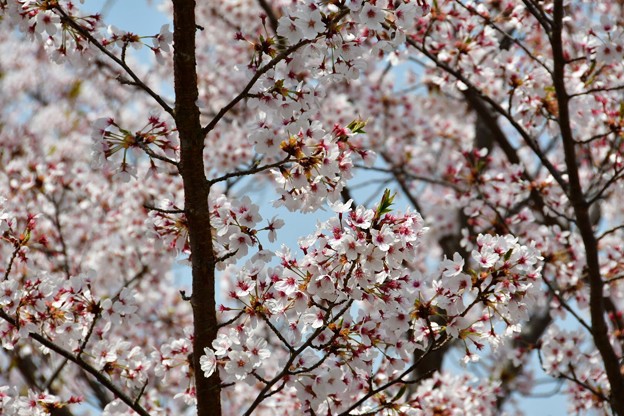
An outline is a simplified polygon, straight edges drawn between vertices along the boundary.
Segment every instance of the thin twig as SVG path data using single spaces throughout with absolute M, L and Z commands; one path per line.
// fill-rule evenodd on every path
M 292 346 L 290 344 L 276 327 L 271 323 L 269 318 L 264 314 L 261 314 L 261 316 L 265 322 L 269 327 L 274 334 L 275 334 L 289 351 L 290 353 L 294 353 L 296 349 Z
M 586 328 L 591 335 L 593 332 L 591 326 L 581 317 L 573 310 L 571 306 L 569 306 L 566 300 L 560 295 L 559 290 L 555 289 L 551 283 L 550 283 L 546 277 L 542 277 L 543 280 L 548 287 L 552 294 L 556 297 L 559 302 L 561 306 L 574 316 L 574 317 L 582 326 Z
M 338 416 L 349 416 L 351 411 L 355 409 L 371 397 L 387 389 L 397 383 L 408 384 L 413 384 L 429 376 L 429 374 L 425 374 L 417 379 L 404 381 L 403 378 L 413 372 L 423 359 L 431 352 L 435 342 L 432 338 L 429 345 L 423 354 L 406 370 L 397 377 L 378 387 L 370 391 Z
M 15 259 L 21 248 L 21 245 L 16 243 L 14 251 L 13 251 L 8 264 L 6 271 L 4 275 L 4 281 L 8 280 L 10 272 L 11 272 L 12 266 L 15 260 Z
M 202 128 L 202 133 L 205 137 L 209 132 L 213 130 L 218 123 L 225 115 L 230 110 L 243 99 L 248 97 L 248 93 L 258 80 L 264 74 L 280 62 L 302 47 L 313 42 L 317 39 L 305 39 L 292 46 L 280 53 L 274 58 L 270 60 L 267 64 L 257 70 L 251 79 L 239 94 L 231 100 L 228 104 L 221 108 L 215 116 L 206 126 Z
M 617 276 L 609 279 L 604 282 L 605 284 L 609 284 L 614 282 L 620 280 L 624 279 L 624 274 Z
M 153 98 L 163 109 L 165 111 L 173 117 L 174 113 L 173 109 L 155 92 L 140 79 L 124 61 L 116 56 L 96 39 L 85 29 L 77 23 L 68 15 L 66 11 L 57 4 L 52 8 L 60 14 L 61 21 L 74 29 L 83 36 L 98 49 L 121 67 L 132 79 L 137 86 Z
M 241 310 L 235 317 L 223 322 L 219 323 L 218 326 L 219 329 L 230 325 L 240 318 L 245 312 L 244 310 Z
M 586 202 L 590 205 L 593 204 L 603 197 L 604 193 L 616 182 L 624 177 L 624 168 L 616 171 L 614 175 L 606 181 L 599 191 L 597 191 L 595 195 Z
M 156 153 L 145 143 L 141 141 L 137 141 L 138 146 L 147 154 L 150 158 L 160 160 L 176 167 L 179 167 L 179 162 L 176 161 L 168 158 L 165 156 L 160 155 Z
M 407 179 L 420 181 L 438 185 L 450 188 L 460 192 L 462 191 L 458 186 L 450 182 L 439 179 L 413 174 L 408 172 L 403 169 L 398 168 L 394 168 L 388 169 L 389 168 L 371 167 L 357 164 L 353 166 L 358 169 L 374 171 L 391 174 L 395 176 L 398 175 L 404 175 Z
M 536 5 L 533 0 L 522 0 L 528 10 L 538 21 L 545 30 L 549 37 L 552 30 L 552 22 L 537 3 Z
M 592 94 L 598 92 L 602 92 L 619 91 L 624 89 L 624 85 L 617 85 L 619 86 L 607 87 L 599 87 L 586 90 L 581 92 L 570 94 L 569 95 L 570 99 L 581 96 L 586 95 Z
M 599 241 L 603 238 L 610 234 L 617 232 L 619 230 L 624 229 L 624 224 L 622 224 L 605 231 L 601 235 L 597 237 L 597 241 Z
M 270 392 L 271 387 L 276 384 L 285 376 L 289 374 L 289 369 L 292 364 L 299 355 L 312 344 L 313 341 L 322 333 L 329 323 L 329 318 L 326 317 L 323 325 L 315 330 L 306 341 L 306 342 L 294 351 L 290 353 L 290 357 L 284 365 L 279 373 L 262 389 L 253 402 L 244 414 L 244 416 L 250 416 L 256 408 L 269 394 L 274 394 Z M 338 320 L 351 306 L 354 300 L 349 300 L 346 304 L 331 320 L 332 322 Z
M 316 37 L 315 39 L 305 39 L 289 47 L 277 55 L 265 65 L 257 70 L 253 76 L 241 92 L 219 111 L 215 117 L 204 127 L 201 129 L 204 136 L 214 129 L 223 116 L 231 109 L 242 100 L 247 97 L 249 92 L 262 75 L 263 75 L 280 62 L 287 58 L 294 52 L 304 46 L 312 43 L 316 41 Z M 335 16 L 334 20 L 338 21 L 348 14 L 349 9 L 343 9 Z M 318 35 L 323 37 L 323 34 Z
M 165 214 L 184 214 L 185 212 L 184 210 L 180 209 L 163 209 L 147 204 L 143 204 L 143 208 Z
M 281 166 L 286 163 L 293 162 L 295 161 L 288 156 L 287 157 L 277 162 L 270 164 L 259 166 L 245 170 L 238 171 L 232 172 L 216 178 L 212 179 L 208 181 L 208 185 L 211 186 L 216 183 L 228 180 L 228 179 L 232 178 L 245 176 L 257 173 L 273 168 Z

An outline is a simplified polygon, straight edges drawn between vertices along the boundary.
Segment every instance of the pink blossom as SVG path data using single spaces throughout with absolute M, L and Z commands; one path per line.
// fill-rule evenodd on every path
M 201 369 L 204 373 L 204 377 L 208 378 L 213 374 L 216 368 L 217 364 L 216 357 L 214 351 L 207 347 L 203 349 L 205 354 L 200 357 L 200 363 Z

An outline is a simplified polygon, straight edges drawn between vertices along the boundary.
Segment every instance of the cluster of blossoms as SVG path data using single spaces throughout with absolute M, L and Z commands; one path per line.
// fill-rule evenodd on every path
M 175 159 L 179 146 L 172 130 L 168 127 L 166 122 L 153 115 L 141 129 L 133 133 L 121 127 L 111 118 L 101 118 L 94 122 L 92 136 L 94 150 L 92 156 L 95 166 L 101 166 L 114 157 L 115 169 L 122 179 L 128 181 L 132 176 L 136 176 L 136 167 L 131 159 L 137 158 L 145 152 L 149 157 L 149 173 L 154 174 L 162 169 L 156 160 L 163 160 L 169 163 L 175 163 Z M 159 149 L 158 154 L 155 149 Z
M 236 328 L 230 328 L 228 333 L 223 333 L 213 342 L 214 352 L 210 349 L 206 348 L 202 369 L 204 372 L 204 376 L 210 376 L 216 367 L 216 362 L 217 358 L 225 360 L 224 369 L 227 376 L 222 380 L 227 383 L 244 380 L 256 369 L 260 368 L 264 361 L 268 359 L 271 355 L 267 342 L 264 338 L 245 333 L 237 333 Z
M 500 319 L 506 326 L 506 336 L 519 331 L 518 322 L 528 319 L 530 309 L 535 303 L 539 289 L 538 280 L 541 275 L 541 256 L 532 243 L 528 246 L 518 244 L 518 239 L 510 235 L 502 236 L 478 235 L 476 242 L 476 249 L 470 254 L 478 267 L 466 274 L 462 272 L 463 259 L 456 255 L 453 260 L 442 261 L 443 272 L 441 285 L 436 289 L 436 295 L 444 294 L 442 303 L 436 298 L 434 305 L 445 310 L 448 316 L 447 320 L 446 333 L 454 337 L 459 337 L 466 346 L 466 360 L 478 358 L 471 355 L 466 340 L 470 340 L 478 350 L 484 346 L 478 339 L 487 341 L 495 346 L 500 342 L 494 326 Z M 473 305 L 480 305 L 476 309 L 471 310 Z
M 569 412 L 586 412 L 591 409 L 604 408 L 602 395 L 610 391 L 609 383 L 604 369 L 600 364 L 598 351 L 587 349 L 587 340 L 585 334 L 579 330 L 569 330 L 563 329 L 556 325 L 552 325 L 547 330 L 541 342 L 540 353 L 540 362 L 544 371 L 554 377 L 566 379 L 571 381 L 567 388 L 567 392 L 571 399 L 569 407 Z
M 259 207 L 247 196 L 237 200 L 231 199 L 222 194 L 210 200 L 210 206 L 213 243 L 216 256 L 219 262 L 218 267 L 222 269 L 247 255 L 250 247 L 257 247 L 260 252 L 264 250 L 258 233 L 266 231 L 269 242 L 274 243 L 277 237 L 277 230 L 284 226 L 284 221 L 276 217 L 268 221 L 264 227 L 259 227 L 262 218 L 259 212 Z M 150 211 L 150 224 L 158 237 L 165 242 L 166 246 L 186 255 L 190 254 L 188 222 L 184 213 L 173 201 L 166 200 L 162 202 L 162 208 Z
M 284 226 L 284 221 L 276 217 L 272 218 L 265 227 L 259 228 L 258 226 L 262 218 L 259 213 L 259 207 L 246 196 L 238 200 L 229 200 L 225 195 L 221 195 L 211 203 L 212 223 L 214 230 L 213 236 L 215 244 L 214 250 L 220 262 L 217 267 L 224 269 L 228 264 L 232 264 L 237 260 L 247 256 L 249 247 L 257 246 L 260 253 L 264 250 L 258 232 L 267 231 L 267 237 L 270 242 L 275 242 L 277 237 L 276 231 Z
M 285 38 L 289 44 L 294 44 L 307 39 L 313 39 L 325 31 L 334 29 L 327 26 L 327 15 L 333 13 L 347 11 L 352 21 L 371 31 L 371 35 L 364 35 L 374 37 L 376 32 L 380 38 L 385 35 L 385 31 L 391 28 L 400 30 L 410 27 L 414 19 L 419 13 L 426 14 L 430 6 L 425 2 L 420 0 L 413 2 L 401 2 L 398 6 L 391 2 L 387 2 L 386 7 L 380 2 L 358 1 L 350 1 L 341 6 L 346 9 L 341 9 L 338 5 L 330 3 L 324 7 L 314 2 L 306 2 L 297 6 L 279 19 L 277 34 Z M 401 41 L 396 41 L 397 46 Z
M 331 204 L 337 216 L 320 225 L 317 232 L 299 241 L 304 257 L 298 259 L 285 246 L 277 254 L 280 265 L 267 268 L 265 260 L 256 256 L 240 269 L 229 271 L 233 278 L 227 306 L 220 307 L 225 317 L 235 313 L 230 326 L 223 328 L 202 359 L 202 369 L 206 377 L 218 369 L 224 382 L 245 380 L 260 390 L 260 396 L 267 395 L 273 385 L 281 383 L 280 394 L 296 394 L 298 406 L 318 412 L 339 413 L 361 398 L 366 403 L 366 387 L 369 379 L 380 385 L 392 379 L 400 386 L 404 382 L 415 350 L 427 351 L 449 338 L 465 343 L 467 360 L 474 359 L 467 342 L 481 349 L 484 343 L 497 346 L 500 336 L 495 330 L 501 322 L 507 326 L 506 334 L 513 333 L 519 320 L 525 318 L 539 275 L 539 255 L 533 247 L 519 245 L 514 237 L 480 236 L 472 256 L 478 265 L 477 270 L 464 273 L 464 262 L 459 255 L 443 262 L 438 275 L 426 277 L 409 271 L 415 252 L 426 230 L 420 215 L 411 212 L 392 214 L 389 208 L 393 199 L 387 191 L 376 209 L 352 208 L 351 202 Z M 269 349 L 262 337 L 277 336 L 279 340 Z M 376 409 L 384 409 L 384 401 L 370 398 Z
M 72 404 L 80 403 L 84 400 L 79 397 L 71 397 L 67 400 L 62 400 L 58 397 L 47 393 L 37 393 L 29 391 L 27 395 L 19 395 L 14 388 L 7 386 L 0 386 L 0 408 L 5 415 L 10 416 L 30 415 L 37 416 L 44 416 L 60 410 Z
M 0 303 L 4 312 L 14 317 L 14 325 L 4 320 L 0 324 L 0 332 L 2 336 L 2 344 L 4 348 L 13 349 L 20 339 L 28 336 L 31 332 L 44 334 L 47 338 L 71 349 L 78 349 L 81 341 L 86 334 L 90 323 L 97 312 L 97 304 L 92 298 L 87 286 L 82 287 L 85 278 L 81 277 L 68 281 L 61 275 L 45 274 L 21 282 L 11 279 L 0 283 L 1 292 Z
M 127 48 L 140 49 L 145 45 L 152 50 L 156 59 L 159 63 L 164 64 L 166 56 L 170 53 L 173 40 L 173 35 L 168 24 L 162 26 L 158 34 L 147 36 L 140 36 L 134 33 L 124 31 L 112 26 L 104 27 L 101 14 L 82 14 L 78 7 L 72 2 L 67 0 L 55 1 L 41 0 L 35 1 L 9 0 L 0 2 L 0 11 L 18 22 L 20 30 L 35 39 L 43 43 L 52 60 L 58 63 L 68 60 L 74 64 L 92 60 L 99 53 L 92 41 L 96 41 L 111 52 L 121 52 L 121 58 L 125 60 L 125 53 Z
M 619 64 L 624 57 L 624 49 L 621 44 L 624 33 L 620 25 L 615 22 L 610 16 L 602 15 L 599 24 L 597 24 L 588 32 L 588 39 L 586 47 L 588 52 L 593 60 L 599 62 L 609 65 L 612 64 Z
M 436 374 L 419 385 L 415 394 L 417 398 L 412 406 L 403 409 L 408 415 L 421 416 L 443 412 L 454 414 L 476 414 L 485 416 L 497 414 L 496 405 L 496 397 L 500 395 L 499 387 L 494 383 L 477 384 L 470 376 L 451 376 L 447 374 Z
M 280 196 L 276 202 L 277 206 L 283 205 L 290 210 L 298 210 L 302 212 L 309 212 L 317 210 L 326 199 L 335 200 L 339 198 L 340 192 L 347 180 L 351 178 L 355 156 L 368 163 L 372 163 L 374 155 L 372 152 L 361 149 L 349 142 L 349 138 L 362 131 L 365 122 L 355 121 L 344 127 L 335 126 L 331 134 L 323 135 L 323 131 L 314 122 L 310 127 L 280 144 L 281 150 L 286 153 L 293 162 L 291 166 L 281 166 L 271 172 Z
M 349 2 L 340 6 L 334 4 L 320 5 L 313 1 L 295 6 L 279 19 L 276 33 L 298 52 L 270 69 L 251 87 L 249 107 L 261 109 L 259 119 L 249 124 L 249 140 L 266 160 L 278 160 L 284 156 L 296 160 L 294 168 L 274 170 L 273 174 L 278 185 L 282 187 L 280 202 L 292 210 L 312 211 L 318 208 L 326 196 L 334 200 L 347 180 L 352 176 L 352 156 L 357 154 L 369 166 L 375 154 L 349 139 L 355 134 L 363 132 L 364 123 L 358 120 L 336 125 L 329 132 L 318 119 L 324 117 L 319 111 L 319 103 L 326 97 L 327 91 L 348 80 L 355 80 L 367 69 L 367 58 L 376 52 L 370 50 L 371 41 L 378 49 L 393 49 L 403 41 L 402 26 L 416 15 L 419 6 L 426 10 L 425 3 L 403 3 L 395 8 L 390 1 L 387 7 L 369 2 Z M 248 69 L 251 76 L 262 67 L 263 56 L 275 59 L 279 50 L 284 47 L 276 38 L 268 37 L 254 43 L 241 34 L 240 39 L 254 44 L 254 54 Z
M 95 300 L 90 290 L 91 280 L 95 277 L 77 276 L 68 280 L 60 274 L 45 274 L 37 277 L 25 279 L 20 282 L 16 280 L 5 280 L 0 283 L 0 306 L 5 315 L 11 317 L 11 321 L 3 320 L 0 324 L 3 348 L 13 351 L 23 338 L 27 338 L 32 333 L 39 334 L 59 347 L 89 357 L 84 359 L 98 369 L 110 375 L 117 373 L 124 379 L 129 387 L 137 387 L 146 381 L 144 371 L 150 367 L 139 346 L 132 346 L 130 342 L 118 340 L 116 344 L 104 339 L 105 335 L 113 327 L 119 327 L 124 322 L 136 322 L 136 297 L 131 290 L 124 288 L 113 299 Z M 85 352 L 86 345 L 92 335 L 98 340 Z M 91 333 L 98 324 L 96 334 Z

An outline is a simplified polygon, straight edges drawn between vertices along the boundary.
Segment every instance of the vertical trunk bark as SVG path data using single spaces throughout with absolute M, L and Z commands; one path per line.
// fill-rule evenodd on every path
M 605 306 L 603 292 L 603 281 L 601 276 L 597 242 L 593 229 L 589 213 L 590 206 L 584 195 L 579 176 L 578 165 L 569 109 L 569 102 L 570 98 L 565 87 L 565 60 L 562 37 L 564 10 L 563 0 L 555 0 L 554 5 L 551 42 L 553 50 L 553 80 L 557 97 L 559 113 L 559 119 L 569 183 L 569 190 L 570 200 L 574 210 L 578 228 L 584 243 L 587 265 L 587 271 L 590 290 L 590 299 L 589 304 L 594 341 L 604 363 L 605 369 L 611 388 L 611 407 L 616 414 L 624 416 L 624 380 L 621 373 L 618 358 L 610 342 L 609 331 L 605 317 Z
M 191 253 L 192 275 L 192 296 L 191 301 L 194 320 L 193 363 L 195 371 L 198 416 L 221 416 L 220 391 L 218 373 L 213 374 L 210 378 L 205 378 L 200 370 L 199 359 L 205 347 L 210 347 L 217 334 L 217 323 L 215 305 L 215 256 L 213 251 L 208 201 L 209 190 L 203 162 L 204 135 L 201 127 L 199 110 L 196 104 L 198 96 L 195 49 L 195 38 L 196 28 L 194 0 L 173 0 L 174 22 L 174 56 L 175 120 L 179 135 L 181 148 L 180 171 L 184 182 L 185 208 L 188 224 Z

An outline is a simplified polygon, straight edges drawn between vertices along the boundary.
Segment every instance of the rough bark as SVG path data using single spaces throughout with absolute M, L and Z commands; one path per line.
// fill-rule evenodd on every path
M 614 412 L 620 415 L 624 415 L 624 380 L 620 371 L 619 362 L 609 338 L 609 331 L 605 317 L 605 305 L 603 295 L 603 285 L 598 254 L 598 244 L 593 229 L 589 211 L 590 205 L 585 196 L 581 185 L 575 143 L 571 126 L 569 106 L 570 97 L 566 90 L 565 83 L 565 67 L 566 63 L 562 39 L 564 8 L 562 0 L 555 0 L 554 5 L 551 40 L 554 64 L 553 80 L 557 98 L 559 117 L 558 117 L 561 133 L 565 157 L 565 162 L 569 179 L 568 196 L 573 207 L 577 225 L 583 241 L 587 264 L 587 272 L 590 290 L 590 298 L 589 302 L 593 339 L 604 363 L 606 372 L 611 388 L 611 405 Z
M 212 241 L 208 201 L 209 189 L 203 162 L 204 135 L 200 122 L 200 114 L 196 103 L 198 96 L 195 48 L 196 25 L 194 0 L 173 0 L 174 22 L 174 57 L 175 119 L 180 141 L 180 171 L 184 184 L 185 208 L 188 224 L 191 253 L 192 279 L 192 296 L 191 300 L 194 321 L 193 362 L 196 383 L 197 409 L 199 416 L 221 416 L 220 383 L 217 372 L 209 378 L 205 378 L 200 370 L 199 359 L 206 347 L 210 347 L 217 334 L 217 323 L 215 305 L 215 258 Z

